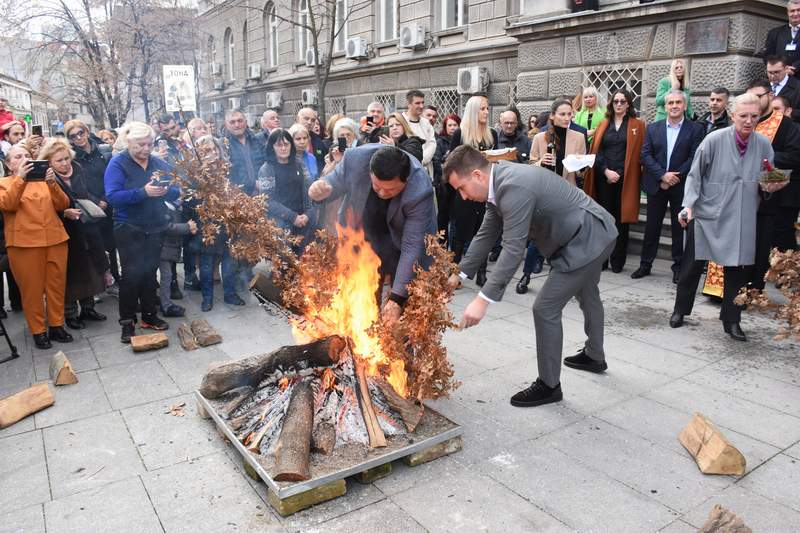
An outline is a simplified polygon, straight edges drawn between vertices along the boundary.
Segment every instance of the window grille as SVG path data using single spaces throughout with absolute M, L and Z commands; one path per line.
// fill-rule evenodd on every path
M 387 115 L 395 111 L 396 109 L 395 102 L 395 98 L 393 94 L 376 94 L 374 100 L 382 104 Z
M 327 115 L 332 116 L 334 114 L 346 114 L 346 99 L 342 97 L 333 97 L 327 99 L 326 109 Z
M 292 112 L 292 117 L 296 117 L 300 110 L 305 107 L 302 102 L 302 101 L 298 100 L 293 102 L 292 107 L 293 111 Z
M 441 122 L 448 114 L 455 114 L 461 117 L 461 105 L 459 93 L 454 89 L 447 89 L 445 90 L 431 90 L 429 100 L 425 103 L 435 106 L 439 111 L 439 119 L 434 128 L 437 132 L 441 127 Z
M 633 105 L 637 111 L 641 111 L 642 97 L 643 93 L 642 72 L 641 68 L 627 67 L 615 68 L 611 66 L 602 66 L 600 67 L 594 67 L 588 70 L 583 70 L 583 86 L 594 86 L 604 100 L 608 101 L 615 91 L 621 88 L 628 90 L 632 95 L 634 99 Z

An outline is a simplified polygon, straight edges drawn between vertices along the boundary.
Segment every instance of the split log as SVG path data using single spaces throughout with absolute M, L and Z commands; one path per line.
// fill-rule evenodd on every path
M 6 428 L 28 416 L 54 404 L 54 398 L 47 384 L 48 383 L 38 383 L 16 394 L 12 395 L 0 400 L 0 429 Z
M 134 352 L 142 352 L 152 350 L 160 349 L 168 346 L 169 343 L 168 338 L 165 333 L 159 332 L 157 333 L 132 336 L 131 339 L 131 345 Z
M 256 273 L 249 283 L 249 290 L 260 302 L 265 303 L 273 304 L 287 310 L 292 313 L 299 314 L 298 310 L 294 308 L 287 308 L 284 303 L 281 293 L 281 289 L 275 285 L 272 272 L 261 271 Z
M 197 343 L 201 346 L 205 347 L 222 342 L 222 336 L 204 319 L 198 319 L 191 322 L 191 330 Z
M 62 350 L 52 356 L 52 358 L 49 366 L 49 374 L 51 379 L 55 385 L 66 385 L 78 383 L 78 379 L 72 367 L 70 362 Z
M 695 413 L 691 421 L 682 431 L 679 436 L 679 441 L 694 458 L 701 471 L 706 474 L 744 475 L 746 467 L 746 460 L 739 450 L 732 445 L 713 424 L 710 420 L 699 413 Z
M 752 533 L 752 529 L 745 525 L 742 519 L 727 509 L 717 503 L 712 509 L 707 520 L 697 533 Z
M 310 454 L 314 407 L 314 395 L 311 385 L 306 381 L 296 384 L 292 393 L 275 450 L 275 474 L 272 478 L 278 481 L 302 481 L 310 479 Z
M 320 453 L 324 455 L 330 455 L 334 449 L 336 438 L 336 434 L 334 426 L 327 422 L 322 422 L 317 425 L 312 434 L 312 440 L 311 449 L 313 452 Z
M 197 349 L 198 345 L 194 335 L 189 324 L 184 322 L 179 325 L 177 330 L 177 334 L 181 345 L 184 350 L 189 351 Z
M 256 387 L 264 378 L 273 373 L 280 367 L 287 369 L 291 367 L 318 367 L 334 365 L 339 360 L 339 353 L 346 345 L 345 338 L 334 335 L 303 345 L 284 346 L 270 353 L 247 358 L 222 364 L 210 370 L 204 375 L 199 390 L 204 397 L 211 399 L 217 398 L 226 391 L 239 387 L 246 386 Z
M 424 411 L 424 406 L 402 397 L 394 389 L 390 384 L 382 380 L 375 380 L 374 382 L 383 395 L 390 407 L 400 415 L 408 431 L 413 432 L 421 419 Z
M 368 384 L 366 378 L 364 366 L 360 361 L 354 360 L 357 385 L 355 392 L 359 402 L 369 438 L 369 448 L 383 447 L 388 446 L 385 437 L 373 408 L 369 393 Z

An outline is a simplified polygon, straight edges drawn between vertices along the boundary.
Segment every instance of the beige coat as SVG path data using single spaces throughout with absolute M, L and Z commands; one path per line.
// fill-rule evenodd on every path
M 567 129 L 567 136 L 565 146 L 565 155 L 572 155 L 570 154 L 581 155 L 586 154 L 586 143 L 584 135 L 571 129 Z M 531 148 L 530 163 L 535 165 L 540 166 L 540 161 L 547 150 L 546 132 L 541 132 L 534 136 Z M 563 177 L 573 185 L 576 185 L 576 173 L 567 172 L 565 168 L 563 172 Z

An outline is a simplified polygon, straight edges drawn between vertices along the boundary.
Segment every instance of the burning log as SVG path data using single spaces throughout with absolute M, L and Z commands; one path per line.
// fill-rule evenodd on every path
M 407 399 L 397 394 L 393 387 L 389 384 L 380 380 L 376 380 L 375 384 L 381 392 L 389 406 L 399 414 L 409 432 L 413 432 L 422 417 L 424 410 L 424 406 Z
M 363 362 L 355 361 L 355 370 L 357 378 L 357 383 L 356 392 L 362 412 L 369 438 L 369 448 L 384 447 L 388 445 L 383 431 L 380 426 L 379 422 L 371 403 L 368 384 L 366 378 Z
M 312 435 L 312 444 L 311 448 L 313 452 L 320 453 L 324 455 L 330 455 L 333 451 L 336 440 L 336 434 L 334 426 L 330 423 L 326 422 L 321 422 L 314 428 Z
M 312 386 L 308 382 L 304 381 L 299 383 L 294 387 L 285 417 L 283 427 L 279 436 L 275 452 L 276 467 L 274 479 L 278 481 L 302 481 L 310 479 L 310 455 L 314 409 L 313 411 L 314 397 Z
M 339 353 L 346 345 L 345 339 L 337 335 L 333 335 L 304 345 L 286 346 L 279 348 L 271 353 L 252 357 L 226 363 L 209 370 L 204 376 L 199 391 L 205 398 L 214 399 L 234 388 L 245 386 L 257 386 L 264 378 L 273 373 L 279 368 L 287 369 L 291 367 L 314 367 L 329 366 L 335 364 L 339 358 Z

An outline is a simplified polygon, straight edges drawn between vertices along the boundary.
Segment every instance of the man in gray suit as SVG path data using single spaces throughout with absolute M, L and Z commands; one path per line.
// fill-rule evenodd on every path
M 465 310 L 461 323 L 466 327 L 477 324 L 483 317 L 489 304 L 501 300 L 506 287 L 523 259 L 527 241 L 531 240 L 550 262 L 551 270 L 533 305 L 539 376 L 533 384 L 511 398 L 511 405 L 526 407 L 561 401 L 560 373 L 563 339 L 561 319 L 563 308 L 573 296 L 577 298 L 584 313 L 584 329 L 588 338 L 583 349 L 576 355 L 565 359 L 565 366 L 600 373 L 607 369 L 603 347 L 604 312 L 598 288 L 603 263 L 611 254 L 618 234 L 612 216 L 582 191 L 551 171 L 540 167 L 513 163 L 490 164 L 480 152 L 468 146 L 460 146 L 450 153 L 443 169 L 443 174 L 464 199 L 486 202 L 486 212 L 483 223 L 460 264 L 462 277 L 472 277 L 502 232 L 502 250 L 495 267 L 479 294 Z M 458 276 L 453 276 L 450 284 L 458 284 Z
M 340 224 L 348 225 L 348 213 L 352 214 L 352 223 L 364 228 L 366 238 L 381 260 L 381 274 L 393 277 L 391 292 L 382 309 L 382 317 L 388 324 L 397 320 L 408 297 L 407 285 L 414 277 L 414 263 L 429 264 L 425 250 L 425 235 L 436 233 L 437 227 L 431 179 L 417 160 L 398 148 L 377 144 L 367 144 L 347 151 L 333 172 L 312 184 L 309 189 L 309 197 L 316 202 L 327 202 L 345 196 L 339 215 Z

